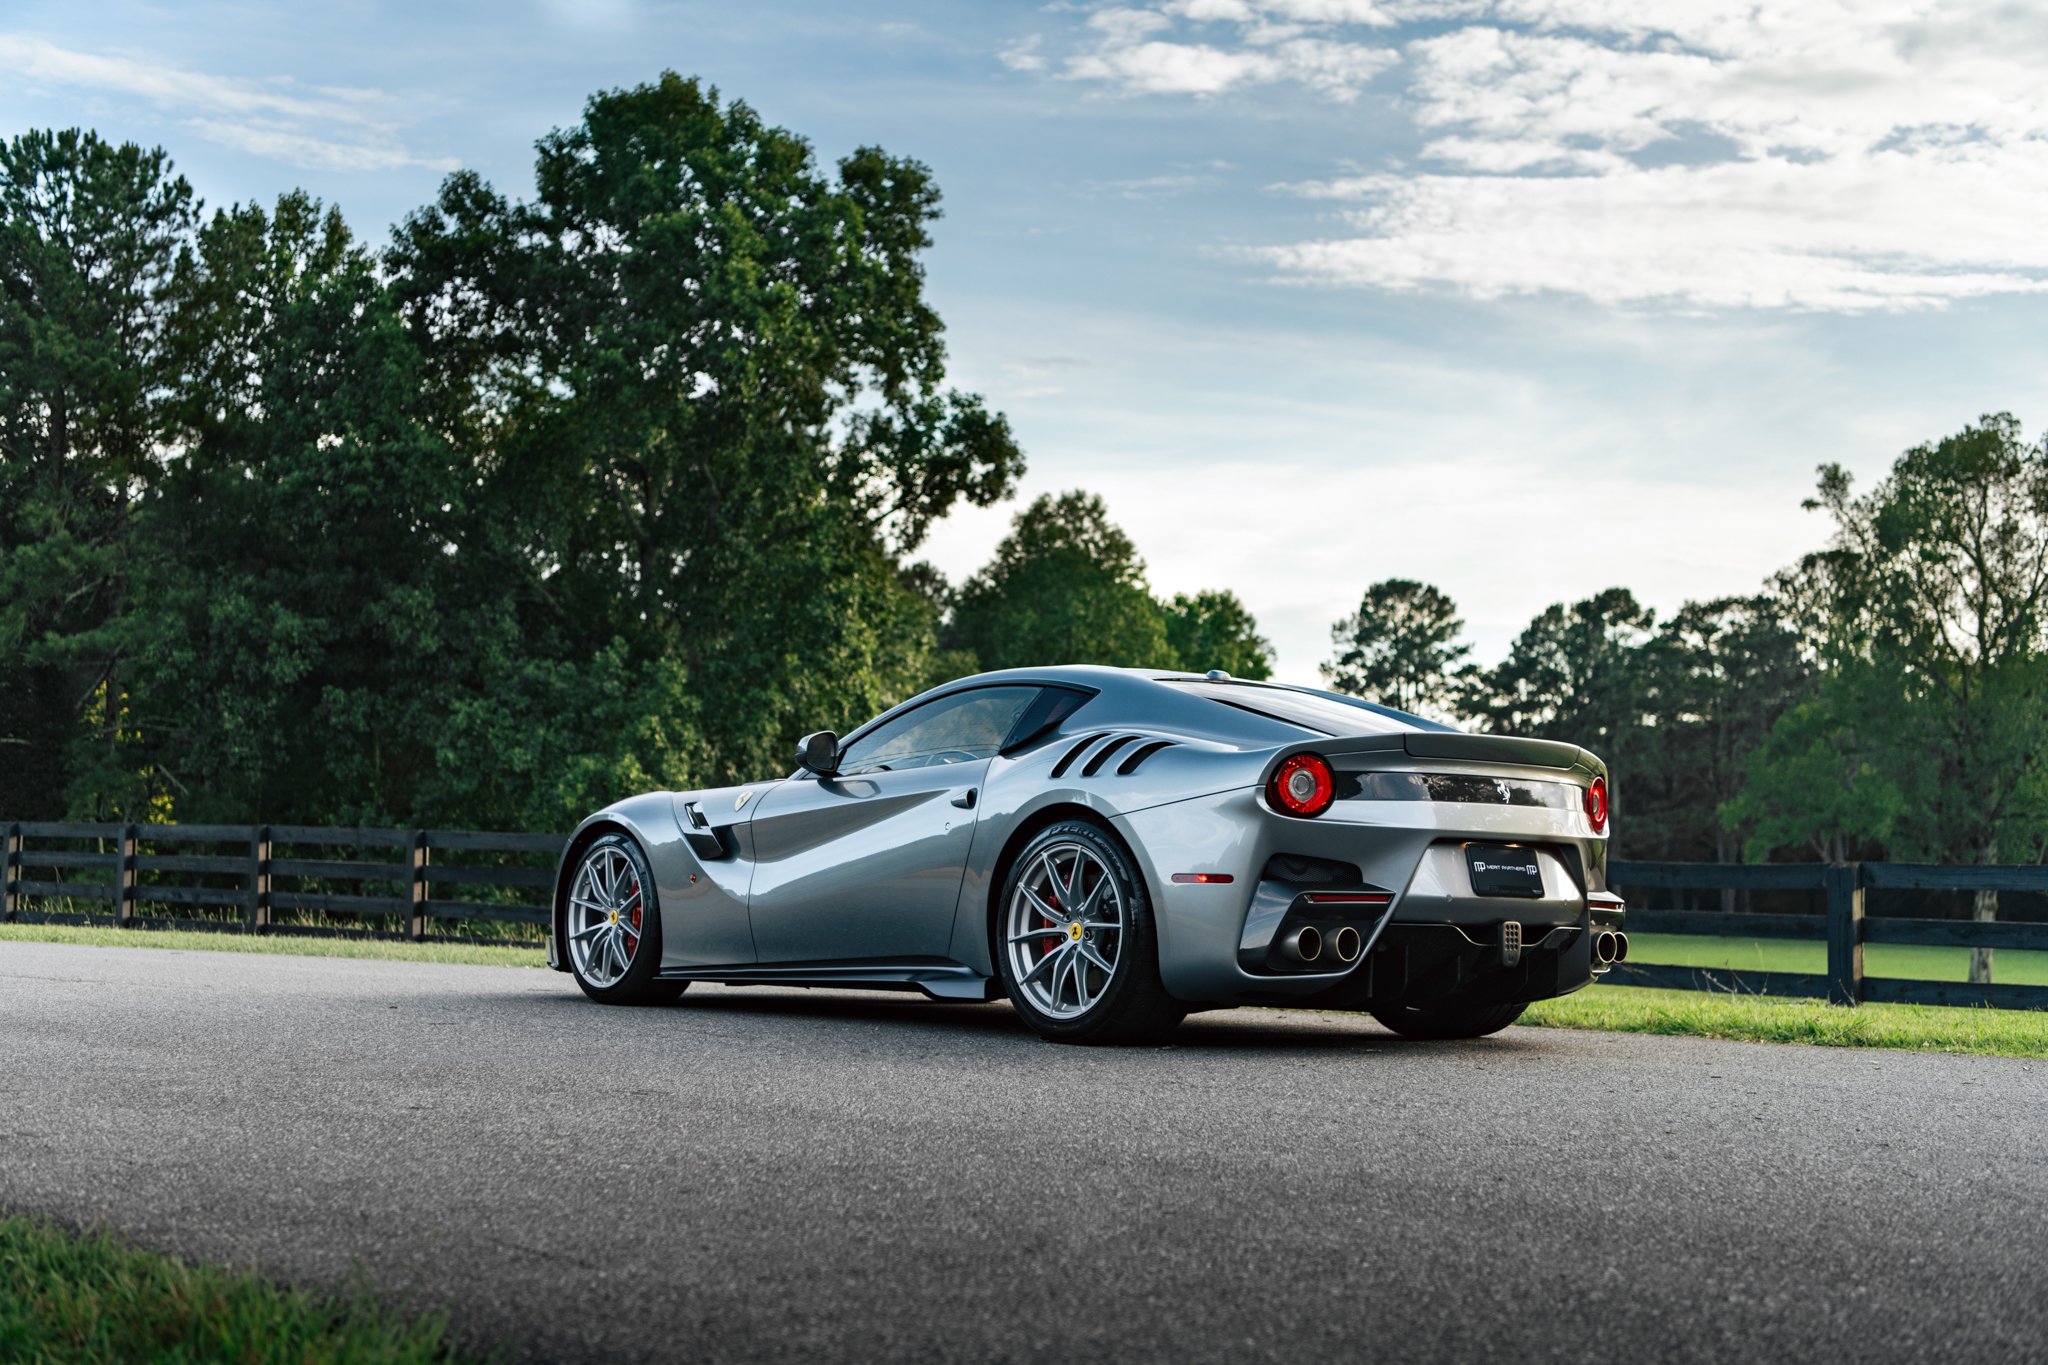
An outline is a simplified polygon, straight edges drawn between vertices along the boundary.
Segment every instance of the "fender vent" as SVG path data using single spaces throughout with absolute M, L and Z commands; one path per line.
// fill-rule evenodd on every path
M 1082 752 L 1103 738 L 1107 732 L 1098 732 L 1086 736 L 1073 745 L 1058 761 L 1051 770 L 1049 776 L 1055 779 L 1062 777 Z
M 1124 746 L 1142 738 L 1135 735 L 1125 735 L 1116 738 L 1101 746 L 1089 759 L 1080 771 L 1080 776 L 1085 778 L 1094 776 L 1111 756 Z
M 1154 740 L 1140 745 L 1129 753 L 1117 767 L 1116 772 L 1120 776 L 1133 774 L 1148 758 L 1168 747 L 1173 747 L 1174 742 L 1169 740 Z

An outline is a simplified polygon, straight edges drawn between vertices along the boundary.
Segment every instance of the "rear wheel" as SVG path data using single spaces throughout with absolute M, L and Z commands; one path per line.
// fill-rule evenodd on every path
M 1156 927 L 1141 877 L 1123 847 L 1099 827 L 1084 821 L 1066 821 L 1041 831 L 1015 858 L 999 901 L 997 959 L 1005 990 L 1020 1016 L 1045 1039 L 1075 1043 L 1124 1043 L 1162 1040 L 1182 1020 L 1186 1008 L 1167 994 L 1159 977 Z
M 643 853 L 629 836 L 615 833 L 599 837 L 584 852 L 571 879 L 565 921 L 567 955 L 577 983 L 590 998 L 606 1004 L 660 1004 L 674 1001 L 689 983 L 656 980 L 661 956 L 660 920 L 654 880 Z
M 1372 1016 L 1386 1027 L 1407 1038 L 1441 1040 L 1477 1038 L 1495 1033 L 1514 1023 L 1527 1008 L 1526 1003 L 1497 1004 L 1461 1001 L 1454 998 L 1419 1006 L 1397 1006 L 1372 1009 Z

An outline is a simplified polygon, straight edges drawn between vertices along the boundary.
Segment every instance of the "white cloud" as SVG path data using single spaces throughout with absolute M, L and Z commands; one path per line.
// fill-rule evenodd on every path
M 1086 22 L 1087 42 L 1056 68 L 1064 78 L 1101 83 L 1130 93 L 1216 95 L 1242 87 L 1292 82 L 1307 86 L 1340 101 L 1349 101 L 1380 72 L 1398 60 L 1397 54 L 1383 45 L 1329 36 L 1345 26 L 1384 26 L 1392 21 L 1369 0 L 1169 0 L 1149 7 L 1119 6 L 1092 11 Z M 1036 69 L 1053 69 L 1034 44 L 1001 54 L 1013 68 L 1020 50 Z
M 1347 215 L 1352 235 L 1260 249 L 1255 253 L 1297 279 L 1402 290 L 1437 284 L 1486 298 L 1556 289 L 1604 303 L 1855 311 L 1936 306 L 1965 297 L 2048 289 L 2048 238 L 2037 230 L 2048 201 L 2048 143 L 2020 149 L 1935 158 L 1896 151 L 1866 153 L 1809 165 L 1775 158 L 1575 176 L 1382 175 L 1307 187 L 1318 196 L 1359 198 L 1370 205 Z
M 1613 305 L 1854 311 L 1938 307 L 1959 299 L 2048 288 L 2048 82 L 2048 15 L 1995 0 L 1399 0 L 1170 0 L 1089 28 L 1057 73 L 1138 93 L 1219 95 L 1249 86 L 1291 83 L 1346 101 L 1388 67 L 1383 85 L 1400 91 L 1414 146 L 1361 175 L 1291 187 L 1307 198 L 1356 201 L 1335 233 L 1250 252 L 1293 280 L 1396 290 L 1443 288 L 1481 297 L 1554 291 Z
M 998 55 L 1003 64 L 1013 70 L 1028 72 L 1035 72 L 1044 69 L 1046 60 L 1038 51 L 1042 38 L 1038 35 L 1032 35 L 1002 50 Z
M 285 80 L 256 80 L 219 76 L 125 56 L 82 52 L 26 36 L 0 34 L 0 69 L 25 86 L 60 87 L 141 98 L 177 116 L 205 137 L 236 149 L 308 169 L 379 170 L 410 166 L 453 170 L 454 160 L 420 156 L 399 140 L 401 101 L 374 89 L 299 85 Z

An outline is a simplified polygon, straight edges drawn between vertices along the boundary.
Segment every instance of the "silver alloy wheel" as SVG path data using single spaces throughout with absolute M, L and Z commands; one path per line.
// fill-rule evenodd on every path
M 624 850 L 616 844 L 601 844 L 589 851 L 578 868 L 569 897 L 568 941 L 573 963 L 579 975 L 591 985 L 602 989 L 616 984 L 627 972 L 643 939 L 645 903 L 638 869 Z
M 1118 964 L 1124 932 L 1126 910 L 1115 875 L 1099 855 L 1079 842 L 1058 842 L 1038 852 L 1018 878 L 1006 920 L 1006 949 L 1013 977 L 1035 1010 L 1055 1019 L 1073 1019 L 1089 1011 L 1107 989 Z

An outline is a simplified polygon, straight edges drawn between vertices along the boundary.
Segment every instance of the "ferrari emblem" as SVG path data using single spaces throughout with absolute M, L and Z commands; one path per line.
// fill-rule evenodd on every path
M 619 920 L 619 913 L 616 909 L 609 912 L 608 923 L 616 925 Z
M 1082 925 L 1078 922 L 1070 922 L 1067 927 L 1067 931 L 1068 937 L 1072 940 L 1078 941 L 1083 935 L 1084 931 Z
M 736 811 L 744 808 L 753 794 L 753 789 L 747 789 L 741 791 L 736 799 L 734 808 Z

